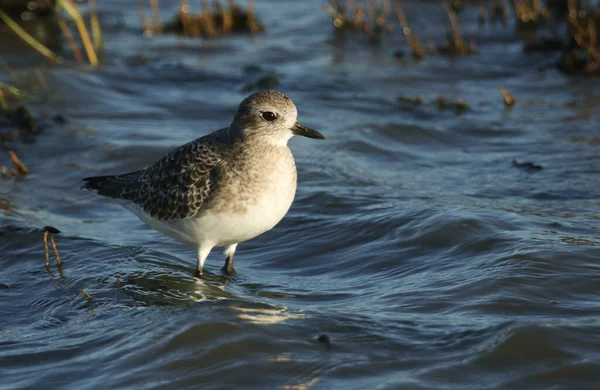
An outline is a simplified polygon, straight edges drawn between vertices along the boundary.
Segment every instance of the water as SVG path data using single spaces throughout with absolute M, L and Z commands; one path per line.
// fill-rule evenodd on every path
M 600 382 L 600 206 L 599 91 L 597 79 L 569 78 L 552 69 L 539 70 L 554 60 L 551 55 L 524 55 L 512 29 L 495 26 L 478 27 L 474 9 L 460 15 L 464 34 L 476 38 L 480 54 L 464 58 L 429 57 L 418 63 L 391 55 L 402 45 L 398 39 L 374 47 L 363 39 L 335 37 L 319 1 L 258 2 L 258 12 L 269 31 L 253 39 L 242 36 L 203 42 L 167 36 L 148 40 L 140 37 L 135 7 L 113 0 L 99 3 L 106 41 L 105 65 L 98 70 L 58 67 L 43 70 L 51 91 L 28 104 L 35 113 L 63 114 L 70 120 L 65 126 L 46 120 L 46 131 L 33 142 L 12 144 L 33 174 L 0 183 L 0 387 L 4 389 L 45 388 L 84 389 L 114 388 L 447 389 L 596 389 Z M 140 169 L 176 146 L 229 124 L 245 85 L 265 75 L 277 75 L 280 89 L 291 97 L 299 107 L 299 120 L 325 134 L 327 141 L 291 140 L 299 172 L 298 194 L 290 212 L 275 229 L 238 247 L 235 277 L 219 276 L 224 257 L 215 249 L 205 265 L 214 278 L 204 281 L 194 280 L 195 253 L 146 227 L 118 205 L 79 189 L 81 177 Z M 409 19 L 420 26 L 423 36 L 442 37 L 444 15 L 438 3 L 410 4 L 406 8 Z M 56 239 L 64 265 L 62 278 L 53 262 L 50 276 L 45 270 L 41 226 L 52 225 L 63 231 Z M 461 115 L 435 108 L 437 94 L 467 101 L 471 108 Z M 518 104 L 506 110 L 497 87 L 500 83 L 515 95 Z M 13 49 L 7 59 L 18 64 L 37 56 Z M 395 98 L 421 95 L 426 103 L 416 107 Z M 512 160 L 542 165 L 542 170 L 513 167 Z M 176 1 L 162 1 L 165 16 L 173 13 Z M 89 302 L 78 290 L 83 289 L 94 298 Z

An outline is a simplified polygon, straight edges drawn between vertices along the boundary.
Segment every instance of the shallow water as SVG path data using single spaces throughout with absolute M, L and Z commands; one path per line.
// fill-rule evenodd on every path
M 32 171 L 31 176 L 0 182 L 0 385 L 2 389 L 43 388 L 94 389 L 104 388 L 461 389 L 594 389 L 600 384 L 600 149 L 598 80 L 566 77 L 555 70 L 539 68 L 554 61 L 552 55 L 523 55 L 521 42 L 509 27 L 477 25 L 475 9 L 460 14 L 464 34 L 476 38 L 480 53 L 466 58 L 427 57 L 419 63 L 391 55 L 402 45 L 398 37 L 377 47 L 351 36 L 335 37 L 320 1 L 258 1 L 258 11 L 269 31 L 253 39 L 242 36 L 203 42 L 173 37 L 141 38 L 135 9 L 112 0 L 99 4 L 106 42 L 105 65 L 98 70 L 58 67 L 43 70 L 51 92 L 29 104 L 34 112 L 63 113 L 70 121 L 65 125 L 49 123 L 35 142 L 12 145 Z M 81 177 L 134 170 L 152 162 L 172 148 L 227 125 L 244 93 L 244 85 L 272 73 L 299 108 L 299 120 L 327 135 L 325 141 L 295 139 L 291 141 L 299 172 L 298 192 L 292 209 L 275 229 L 238 247 L 234 277 L 219 276 L 224 257 L 215 249 L 207 261 L 210 280 L 194 280 L 195 252 L 153 231 L 116 204 L 79 189 Z M 422 25 L 423 36 L 442 37 L 444 14 L 439 4 L 410 5 L 406 8 L 409 19 Z M 55 265 L 45 271 L 41 228 L 47 224 L 63 231 L 56 239 L 64 265 L 62 279 Z M 437 94 L 467 101 L 471 108 L 461 115 L 435 108 Z M 518 104 L 506 110 L 497 86 L 499 82 L 514 94 Z M 12 50 L 4 56 L 12 65 L 36 56 Z M 415 107 L 396 98 L 421 95 L 426 103 Z M 542 165 L 542 170 L 513 167 L 512 159 Z M 164 15 L 171 15 L 177 1 L 163 1 Z M 83 289 L 94 298 L 89 302 L 78 290 Z

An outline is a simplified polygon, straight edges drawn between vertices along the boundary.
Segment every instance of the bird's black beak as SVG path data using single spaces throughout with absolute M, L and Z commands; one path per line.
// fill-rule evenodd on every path
M 319 139 L 325 139 L 325 137 L 319 132 L 313 129 L 307 127 L 297 121 L 295 124 L 291 129 L 294 135 L 302 136 L 310 138 Z

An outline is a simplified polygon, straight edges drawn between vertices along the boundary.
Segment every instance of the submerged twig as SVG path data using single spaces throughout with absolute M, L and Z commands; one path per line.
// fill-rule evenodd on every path
M 25 175 L 29 174 L 29 170 L 26 166 L 19 158 L 15 152 L 11 150 L 9 153 L 11 161 L 15 167 L 15 169 L 19 176 Z
M 54 235 L 50 235 L 50 237 L 54 253 L 54 254 L 56 258 L 57 264 L 59 267 L 62 266 L 62 262 L 60 258 L 56 244 L 54 239 Z
M 512 94 L 506 89 L 501 85 L 499 85 L 499 88 L 502 95 L 504 99 L 505 105 L 510 106 L 514 105 L 516 102 L 516 101 Z
M 446 97 L 442 95 L 438 95 L 437 100 L 437 106 L 439 110 L 454 109 L 457 115 L 460 115 L 469 109 L 468 103 L 460 99 L 454 101 L 452 100 L 446 99 Z
M 409 103 L 416 106 L 421 105 L 423 102 L 423 98 L 419 95 L 414 98 L 407 97 L 401 96 L 397 97 L 397 100 L 403 102 Z
M 62 270 L 62 264 L 54 238 L 54 235 L 58 234 L 61 232 L 55 228 L 47 225 L 44 229 L 44 233 L 43 238 L 45 253 L 45 266 L 49 273 L 50 272 L 49 251 L 48 241 L 48 237 L 50 237 L 51 244 L 53 249 L 59 271 L 61 277 L 64 277 Z
M 45 252 L 45 266 L 48 271 L 49 271 L 49 265 L 50 267 L 49 258 L 49 249 L 47 240 L 49 233 L 48 231 L 45 231 L 43 237 L 44 246 Z
M 88 300 L 90 302 L 92 301 L 92 297 L 89 293 L 82 289 L 80 289 L 79 292 L 83 294 Z

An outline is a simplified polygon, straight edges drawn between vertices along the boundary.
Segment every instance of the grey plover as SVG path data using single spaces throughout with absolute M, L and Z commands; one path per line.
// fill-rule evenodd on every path
M 324 135 L 297 122 L 297 110 L 292 100 L 282 93 L 270 90 L 256 93 L 242 100 L 230 125 L 184 145 L 170 152 L 157 162 L 141 170 L 125 174 L 84 178 L 83 188 L 95 191 L 100 195 L 115 199 L 154 229 L 196 249 L 197 253 L 196 276 L 201 277 L 205 260 L 213 247 L 225 247 L 226 258 L 223 272 L 233 274 L 233 259 L 238 243 L 251 239 L 271 229 L 285 216 L 295 196 L 297 177 L 295 162 L 287 143 L 292 136 L 297 135 L 324 140 Z

